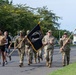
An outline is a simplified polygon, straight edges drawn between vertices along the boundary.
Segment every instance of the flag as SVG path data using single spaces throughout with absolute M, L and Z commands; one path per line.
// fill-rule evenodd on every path
M 37 53 L 39 49 L 40 50 L 42 47 L 43 46 L 42 41 L 43 35 L 39 24 L 35 26 L 30 32 L 27 36 L 28 41 L 29 41 L 33 49 L 34 49 Z

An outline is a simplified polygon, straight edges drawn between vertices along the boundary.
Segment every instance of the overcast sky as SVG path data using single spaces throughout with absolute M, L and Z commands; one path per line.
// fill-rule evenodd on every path
M 76 0 L 13 0 L 13 4 L 27 4 L 28 6 L 36 8 L 36 7 L 40 7 L 47 6 L 49 10 L 53 10 L 54 13 L 57 13 L 55 14 L 59 16 L 62 17 L 62 20 L 59 20 L 59 23 L 61 23 L 60 28 L 62 29 L 66 29 L 70 31 L 73 31 L 76 27 Z

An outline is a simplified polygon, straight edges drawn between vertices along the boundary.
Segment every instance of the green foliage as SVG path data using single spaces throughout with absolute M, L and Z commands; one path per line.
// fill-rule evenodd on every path
M 38 22 L 41 21 L 41 25 L 40 23 L 43 33 L 44 31 L 44 35 L 50 28 L 54 33 L 54 34 L 58 39 L 58 32 L 59 34 L 58 29 L 59 26 L 58 19 L 60 19 L 60 17 L 56 16 L 55 13 L 53 13 L 50 9 L 50 12 L 46 6 L 45 6 L 41 8 L 32 8 L 26 5 L 12 5 L 12 0 L 11 1 L 10 3 L 9 0 L 0 0 L 0 5 L 1 3 L 0 8 L 0 29 L 5 30 L 3 31 L 8 30 L 13 36 L 17 34 L 18 31 L 23 30 L 26 32 L 26 30 L 28 30 L 29 28 L 29 30 L 33 29 L 34 26 L 37 25 Z
M 12 4 L 12 0 L 11 1 L 7 0 L 0 0 L 0 5 L 11 4 Z
M 45 32 L 49 29 L 52 29 L 50 30 L 55 31 L 59 26 L 58 19 L 59 19 L 61 18 L 57 16 L 50 10 L 49 12 L 48 9 L 46 6 L 42 8 L 38 8 L 38 13 L 43 20 L 42 21 L 42 25 L 41 23 L 43 31 Z M 56 27 L 57 27 L 57 28 L 56 29 Z

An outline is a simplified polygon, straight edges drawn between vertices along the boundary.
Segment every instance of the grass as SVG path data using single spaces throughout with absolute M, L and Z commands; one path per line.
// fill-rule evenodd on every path
M 70 64 L 70 65 L 58 70 L 51 73 L 48 75 L 76 75 L 76 63 L 72 64 Z

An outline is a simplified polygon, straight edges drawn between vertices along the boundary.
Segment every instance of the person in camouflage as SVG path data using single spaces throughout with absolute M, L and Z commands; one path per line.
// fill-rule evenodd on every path
M 38 63 L 40 63 L 40 60 L 43 60 L 43 55 L 42 57 L 43 53 L 43 49 L 40 49 L 37 53 Z
M 69 61 L 70 61 L 70 50 L 72 50 L 70 49 L 70 43 L 71 43 L 71 40 L 70 39 L 68 40 L 68 35 L 67 32 L 64 32 L 64 34 L 60 40 L 60 50 L 62 54 L 62 64 L 63 66 L 69 65 Z M 62 48 L 64 46 L 64 48 Z M 64 44 L 66 44 L 64 45 Z M 68 41 L 67 40 L 68 40 Z M 67 41 L 67 42 L 66 42 Z
M 24 36 L 23 31 L 20 31 L 20 36 L 16 38 L 15 45 L 14 46 L 15 46 L 15 48 L 17 47 L 18 50 L 18 53 L 20 58 L 20 64 L 19 65 L 21 67 L 23 66 L 24 56 L 25 55 L 25 40 L 24 39 L 26 37 Z M 18 46 L 18 47 L 17 46 Z
M 32 64 L 33 54 L 33 50 L 31 45 L 28 40 L 27 38 L 26 40 L 25 43 L 26 41 L 25 48 L 25 52 L 27 57 L 28 63 L 28 65 Z M 27 33 L 26 38 L 27 36 L 28 35 L 30 31 L 28 29 L 27 31 L 26 35 Z
M 47 34 L 43 37 L 42 41 L 44 46 L 44 56 L 46 60 L 46 67 L 47 65 L 50 69 L 52 63 L 53 57 L 54 45 L 54 37 L 52 35 L 52 31 L 50 30 L 48 30 Z

